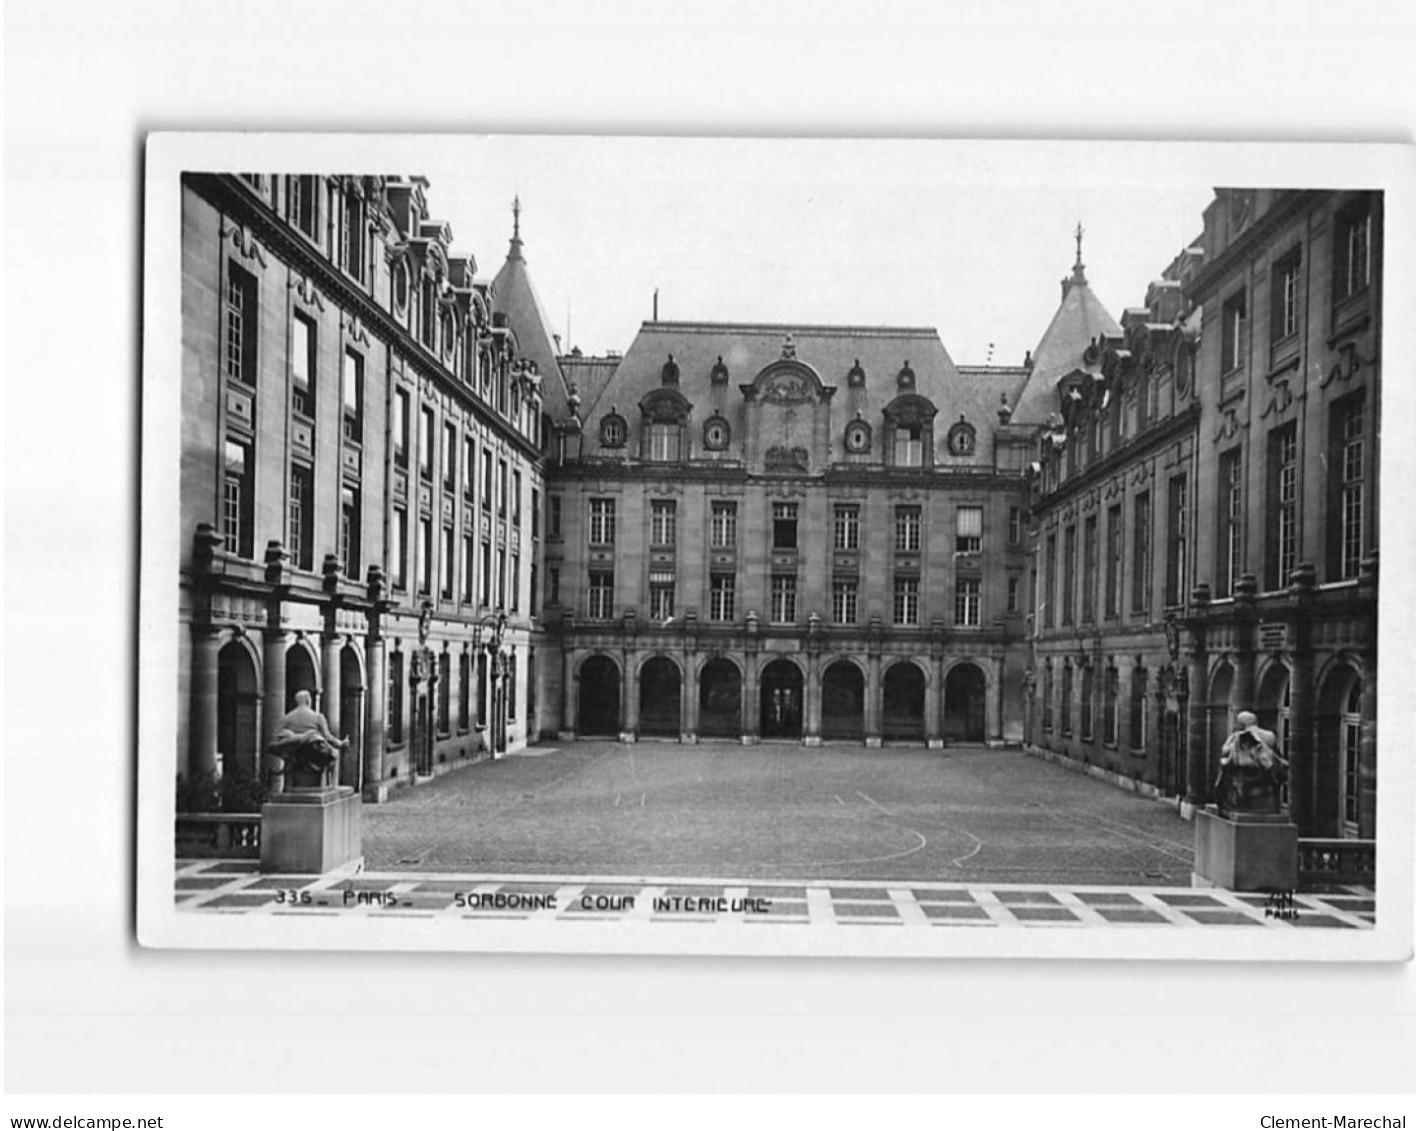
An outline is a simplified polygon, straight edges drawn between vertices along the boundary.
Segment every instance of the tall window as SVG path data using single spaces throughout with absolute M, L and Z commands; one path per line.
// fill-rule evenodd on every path
M 593 545 L 613 545 L 615 541 L 615 499 L 591 499 L 589 503 L 590 507 L 589 542 Z
M 505 608 L 508 602 L 508 581 L 507 552 L 505 546 L 499 546 L 497 550 L 497 571 L 496 604 L 498 608 Z
M 982 550 L 983 508 L 976 506 L 962 506 L 957 509 L 956 552 L 963 553 L 978 553 Z
M 560 565 L 556 563 L 547 563 L 547 587 L 546 602 L 548 606 L 558 606 L 560 602 Z
M 1063 584 L 1061 596 L 1062 613 L 1061 621 L 1064 626 L 1074 624 L 1074 601 L 1076 574 L 1076 549 L 1077 537 L 1075 525 L 1066 529 L 1064 536 L 1063 571 Z
M 1122 564 L 1121 556 L 1123 531 L 1122 526 L 1122 507 L 1118 504 L 1108 509 L 1107 538 L 1105 615 L 1114 618 L 1119 613 Z
M 1042 730 L 1049 732 L 1053 729 L 1054 681 L 1052 662 L 1050 659 L 1044 662 L 1043 673 L 1042 702 Z
M 309 419 L 313 419 L 315 414 L 316 372 L 316 330 L 313 322 L 297 312 L 292 321 L 291 331 L 292 335 L 290 351 L 292 408 L 295 412 Z
M 311 176 L 290 176 L 288 180 L 288 218 L 292 224 L 308 238 L 318 241 L 318 178 Z
M 517 719 L 518 683 L 518 658 L 514 649 L 509 652 L 506 680 L 506 689 L 508 717 L 513 720 Z
M 1349 837 L 1358 836 L 1360 815 L 1360 768 L 1361 726 L 1360 705 L 1361 681 L 1355 678 L 1345 699 L 1341 721 L 1341 759 L 1343 767 L 1343 804 L 1344 830 Z
M 1334 249 L 1335 266 L 1335 300 L 1340 301 L 1365 291 L 1371 281 L 1371 219 L 1367 202 L 1363 200 L 1343 211 L 1337 218 Z
M 407 588 L 406 570 L 408 547 L 408 517 L 405 509 L 395 508 L 392 514 L 391 534 L 392 532 L 391 563 L 393 588 L 400 591 Z
M 834 622 L 843 625 L 855 624 L 858 620 L 858 581 L 851 579 L 838 579 L 833 581 L 832 592 L 832 609 Z
M 1273 268 L 1271 283 L 1270 337 L 1272 342 L 1283 341 L 1297 333 L 1298 327 L 1299 308 L 1300 250 L 1296 248 L 1276 262 Z
M 289 550 L 291 561 L 297 568 L 308 570 L 313 569 L 313 470 L 309 467 L 296 464 L 291 466 L 289 506 Z
M 513 470 L 511 488 L 511 519 L 514 526 L 520 526 L 522 514 L 522 502 L 523 482 L 521 470 Z
M 364 203 L 352 192 L 346 191 L 343 196 L 341 235 L 341 265 L 351 276 L 362 282 L 364 277 Z
M 1227 597 L 1232 594 L 1242 568 L 1242 507 L 1243 503 L 1241 451 L 1235 448 L 1221 454 L 1218 466 L 1218 494 L 1217 505 L 1218 525 L 1216 575 L 1216 597 Z
M 427 482 L 432 480 L 436 430 L 436 424 L 433 409 L 429 406 L 423 406 L 420 411 L 420 445 L 418 466 L 420 477 Z
M 480 574 L 481 580 L 480 601 L 481 607 L 490 607 L 492 602 L 492 586 L 493 576 L 491 543 L 483 540 L 481 547 Z
M 676 539 L 676 502 L 669 500 L 652 500 L 651 505 L 650 542 L 653 547 L 674 547 Z
M 731 574 L 715 574 L 710 576 L 710 620 L 718 622 L 731 622 L 735 616 L 735 576 Z
M 224 466 L 222 512 L 222 530 L 225 552 L 250 560 L 254 555 L 254 526 L 253 456 L 251 444 L 227 439 L 224 449 Z
M 388 741 L 391 746 L 401 746 L 404 741 L 403 714 L 404 679 L 404 654 L 395 650 L 389 654 L 388 713 Z
M 671 619 L 674 614 L 675 574 L 671 571 L 659 571 L 651 570 L 649 577 L 649 600 L 651 621 L 665 622 Z
M 490 448 L 483 447 L 483 476 L 482 507 L 486 510 L 490 510 L 494 491 L 494 458 Z
M 1247 302 L 1245 293 L 1241 290 L 1224 302 L 1221 314 L 1221 372 L 1226 374 L 1239 368 L 1244 363 L 1244 337 L 1247 318 Z
M 1055 534 L 1047 536 L 1044 565 L 1044 590 L 1042 615 L 1044 626 L 1050 628 L 1055 626 L 1055 613 L 1057 597 L 1057 540 Z
M 1334 579 L 1350 579 L 1358 576 L 1364 547 L 1363 531 L 1365 512 L 1365 405 L 1363 395 L 1359 393 L 1334 403 L 1330 419 L 1331 435 L 1329 473 L 1330 514 L 1327 531 L 1331 573 Z
M 509 487 L 507 460 L 498 460 L 499 481 L 498 512 L 500 517 L 504 518 L 508 515 Z
M 1092 666 L 1086 664 L 1081 670 L 1080 731 L 1080 739 L 1089 740 L 1093 737 L 1093 722 L 1094 670 Z
M 894 583 L 893 617 L 895 625 L 912 626 L 918 624 L 920 612 L 919 597 L 919 579 L 915 577 L 896 577 Z
M 1022 507 L 1013 506 L 1009 508 L 1008 542 L 1010 546 L 1017 546 L 1021 543 L 1022 523 Z
M 461 483 L 464 498 L 470 501 L 475 497 L 474 482 L 476 464 L 475 459 L 476 449 L 474 436 L 470 435 L 464 435 Z
M 478 690 L 477 699 L 476 725 L 480 728 L 487 726 L 487 709 L 489 697 L 489 671 L 488 656 L 485 651 L 480 651 L 477 657 L 477 686 Z
M 1070 735 L 1072 731 L 1073 675 L 1073 669 L 1070 660 L 1064 660 L 1062 670 L 1060 712 L 1060 729 L 1064 735 Z
M 441 582 L 441 596 L 445 599 L 451 599 L 454 594 L 454 566 L 455 560 L 454 545 L 454 532 L 451 525 L 443 525 L 442 530 L 440 570 Z
M 539 490 L 532 488 L 531 493 L 531 535 L 533 539 L 539 539 L 541 534 L 541 496 Z
M 470 711 L 471 683 L 470 679 L 471 659 L 470 654 L 464 651 L 459 656 L 458 689 L 458 730 L 464 732 L 470 728 Z
M 596 620 L 607 620 L 612 616 L 614 575 L 612 571 L 592 570 L 589 574 L 587 617 Z
M 1151 497 L 1148 491 L 1136 496 L 1133 501 L 1133 611 L 1144 612 L 1149 606 L 1151 579 Z
M 457 483 L 456 478 L 456 459 L 457 437 L 456 425 L 446 421 L 444 425 L 443 447 L 441 456 L 442 476 L 444 489 L 449 492 L 455 491 Z
M 1103 724 L 1102 739 L 1104 744 L 1111 746 L 1117 745 L 1117 719 L 1119 702 L 1119 671 L 1112 662 L 1104 669 L 1103 704 Z
M 1095 593 L 1097 576 L 1098 540 L 1098 518 L 1094 514 L 1085 519 L 1084 528 L 1083 569 L 1081 578 L 1082 588 L 1082 623 L 1089 623 L 1095 620 Z
M 425 595 L 431 594 L 432 532 L 432 520 L 426 516 L 419 519 L 419 534 L 417 546 L 417 559 L 416 568 L 418 593 Z
M 438 684 L 437 728 L 439 734 L 448 734 L 450 729 L 451 667 L 451 655 L 444 651 L 438 658 L 439 677 Z
M 471 533 L 464 533 L 462 538 L 461 571 L 461 584 L 460 588 L 462 601 L 470 604 L 474 599 L 474 576 L 473 567 L 475 546 L 473 537 Z
M 1130 692 L 1128 741 L 1132 752 L 1143 753 L 1146 748 L 1145 719 L 1145 703 L 1147 692 L 1147 670 L 1138 663 L 1133 669 Z
M 1010 574 L 1007 580 L 1007 595 L 1006 612 L 1015 613 L 1019 611 L 1019 598 L 1021 583 L 1021 577 L 1016 574 Z
M 397 467 L 406 469 L 408 465 L 410 396 L 406 389 L 396 387 L 392 405 L 393 418 L 391 430 L 394 448 L 394 462 Z
M 547 535 L 548 539 L 560 539 L 562 535 L 562 496 L 552 494 L 548 499 L 548 522 Z
M 520 596 L 521 558 L 519 552 L 513 552 L 511 558 L 509 580 L 511 590 L 510 595 L 510 607 L 513 612 L 519 611 L 520 605 Z
M 1268 512 L 1269 532 L 1266 540 L 1266 590 L 1277 590 L 1285 586 L 1296 563 L 1297 527 L 1297 424 L 1293 422 L 1270 432 L 1268 440 Z
M 645 459 L 657 462 L 675 462 L 681 459 L 682 425 L 675 423 L 650 423 L 645 430 Z
M 1172 477 L 1168 487 L 1166 590 L 1166 606 L 1174 606 L 1182 604 L 1185 598 L 1184 588 L 1188 571 L 1188 488 L 1187 477 L 1183 474 Z
M 796 621 L 796 575 L 779 575 L 771 576 L 771 622 L 777 624 L 790 624 Z
M 921 517 L 921 510 L 920 506 L 895 506 L 895 548 L 897 552 L 916 552 L 920 551 Z
M 712 549 L 735 548 L 737 535 L 737 503 L 716 501 L 711 504 L 710 524 L 711 528 L 710 535 Z
M 361 444 L 363 435 L 363 356 L 350 350 L 345 352 L 342 376 L 343 431 L 345 439 L 356 444 Z
M 859 548 L 859 525 L 860 509 L 858 505 L 843 505 L 839 504 L 834 507 L 833 517 L 834 535 L 834 548 L 840 550 L 855 550 Z
M 954 618 L 956 626 L 967 627 L 976 627 L 980 625 L 980 602 L 981 582 L 979 578 L 957 578 L 955 584 L 955 607 Z
M 341 492 L 340 533 L 340 550 L 346 577 L 356 581 L 360 579 L 361 534 L 360 491 L 352 486 L 343 486 Z
M 228 266 L 225 309 L 224 367 L 227 377 L 253 387 L 256 382 L 256 335 L 258 312 L 255 277 L 231 262 Z
M 772 549 L 795 549 L 798 544 L 798 505 L 794 503 L 774 503 L 772 509 L 773 526 L 772 531 L 773 536 Z
M 896 425 L 894 432 L 894 465 L 904 467 L 920 467 L 923 463 L 923 427 L 919 424 L 901 424 Z

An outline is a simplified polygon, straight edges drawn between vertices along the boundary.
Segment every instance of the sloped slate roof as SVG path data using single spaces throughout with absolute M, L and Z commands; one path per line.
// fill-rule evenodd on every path
M 1083 353 L 1095 338 L 1122 336 L 1121 328 L 1095 295 L 1078 270 L 1070 282 L 1060 305 L 1034 352 L 1032 373 L 1017 402 L 1012 420 L 1013 424 L 1042 424 L 1059 407 L 1054 387 L 1060 378 L 1077 369 L 1089 369 L 1083 359 Z
M 873 454 L 879 460 L 884 408 L 899 396 L 910 391 L 929 399 L 937 410 L 934 427 L 936 465 L 956 463 L 978 466 L 990 463 L 1001 391 L 1008 391 L 1011 401 L 1020 381 L 974 369 L 964 374 L 956 367 L 934 328 L 671 322 L 643 322 L 639 333 L 598 397 L 583 404 L 586 455 L 599 454 L 599 422 L 614 408 L 630 423 L 631 451 L 640 423 L 639 403 L 648 393 L 663 386 L 663 369 L 671 354 L 679 370 L 678 388 L 692 405 L 687 439 L 693 456 L 701 453 L 701 424 L 717 410 L 727 419 L 732 430 L 732 453 L 741 457 L 745 435 L 745 399 L 740 386 L 751 383 L 766 366 L 783 359 L 785 338 L 790 335 L 796 361 L 813 369 L 824 385 L 837 389 L 831 399 L 830 460 L 844 459 L 843 434 L 846 424 L 859 414 L 875 431 Z M 949 455 L 945 442 L 949 428 L 962 417 L 976 428 L 977 448 L 974 456 L 958 459 Z M 720 357 L 730 373 L 726 385 L 713 387 L 711 374 Z M 915 374 L 914 389 L 901 388 L 897 377 L 907 361 Z M 847 376 L 858 360 L 866 375 L 863 387 L 850 387 Z
M 514 237 L 505 261 L 492 283 L 492 312 L 505 314 L 516 337 L 521 356 L 535 362 L 542 381 L 543 410 L 554 420 L 562 419 L 567 411 L 567 385 L 559 365 L 550 323 L 533 285 L 523 256 L 519 237 Z

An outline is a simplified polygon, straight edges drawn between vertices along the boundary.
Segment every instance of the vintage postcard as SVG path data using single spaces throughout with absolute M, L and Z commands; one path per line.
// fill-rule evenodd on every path
M 1413 151 L 1397 146 L 942 142 L 924 140 L 161 134 L 147 149 L 142 471 L 138 938 L 147 946 L 810 955 L 1402 960 L 1411 957 L 1412 765 L 1398 737 L 1410 729 L 1411 529 L 1381 483 L 1410 481 L 1416 460 L 1384 423 L 1412 418 L 1411 383 L 1385 380 L 1387 359 L 1410 356 L 1412 288 Z

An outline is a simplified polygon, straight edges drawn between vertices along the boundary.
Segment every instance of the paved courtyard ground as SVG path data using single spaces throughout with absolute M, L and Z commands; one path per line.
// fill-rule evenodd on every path
M 578 876 L 691 876 L 752 879 L 907 881 L 927 883 L 1132 885 L 1188 888 L 1193 864 L 1193 828 L 1170 808 L 1017 751 L 969 747 L 864 749 L 860 746 L 705 743 L 695 746 L 648 741 L 633 745 L 586 741 L 547 745 L 462 769 L 364 810 L 364 850 L 369 871 Z

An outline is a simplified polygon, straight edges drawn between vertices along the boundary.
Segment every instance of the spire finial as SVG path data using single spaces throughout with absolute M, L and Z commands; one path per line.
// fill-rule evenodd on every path
M 1082 244 L 1084 229 L 1079 219 L 1074 232 L 1077 248 L 1076 257 L 1070 282 L 1074 284 L 1087 284 L 1084 272 L 1084 265 L 1082 261 Z
M 514 221 L 513 239 L 519 239 L 519 220 L 521 209 L 519 194 L 514 196 L 512 208 Z

